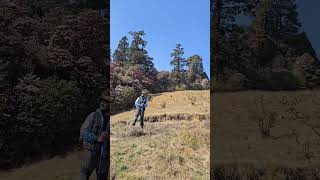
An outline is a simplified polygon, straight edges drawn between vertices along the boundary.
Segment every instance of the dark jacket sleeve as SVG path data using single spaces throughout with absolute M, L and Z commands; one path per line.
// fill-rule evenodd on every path
M 91 113 L 86 119 L 84 123 L 82 125 L 80 131 L 80 139 L 81 139 L 88 142 L 93 143 L 97 141 L 97 135 L 93 132 L 91 128 L 92 128 L 92 126 L 94 119 L 94 114 L 96 113 Z

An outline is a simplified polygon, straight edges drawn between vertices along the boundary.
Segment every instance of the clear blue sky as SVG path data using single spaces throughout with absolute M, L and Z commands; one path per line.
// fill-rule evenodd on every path
M 320 12 L 320 1 L 318 0 L 297 0 L 297 4 L 299 15 L 299 19 L 302 24 L 302 31 L 305 31 L 312 44 L 312 45 L 316 52 L 318 56 L 319 59 L 320 57 L 320 26 L 319 22 Z
M 120 39 L 125 35 L 129 38 L 128 31 L 135 31 L 144 30 L 146 34 L 144 38 L 148 43 L 147 46 L 147 50 L 150 56 L 154 58 L 155 67 L 159 70 L 171 70 L 170 61 L 170 54 L 175 47 L 176 43 L 181 43 L 185 51 L 184 57 L 186 58 L 194 54 L 200 55 L 203 59 L 204 67 L 207 74 L 210 78 L 210 0 L 111 0 L 110 5 L 110 17 L 111 21 L 110 26 L 111 30 L 110 37 L 111 52 L 113 53 L 117 46 Z

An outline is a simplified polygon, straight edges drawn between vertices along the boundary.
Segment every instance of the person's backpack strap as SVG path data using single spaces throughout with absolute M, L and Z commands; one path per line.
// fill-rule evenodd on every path
M 94 120 L 93 122 L 92 120 L 92 122 L 90 126 L 92 130 L 93 128 Z M 95 120 L 96 118 L 97 111 L 96 113 L 95 111 L 93 119 Z
M 94 120 L 90 123 L 90 128 L 91 128 L 91 130 L 93 129 Z M 83 143 L 83 139 L 81 138 L 81 134 L 80 134 L 79 141 L 80 143 Z M 82 123 L 81 128 L 82 126 L 85 123 L 85 121 L 89 120 L 89 117 L 86 118 L 85 121 Z M 93 115 L 93 119 L 95 119 L 96 118 L 96 112 L 94 113 L 94 115 Z M 81 132 L 80 132 L 81 133 Z
M 102 114 L 101 110 L 99 110 L 95 113 L 99 113 L 98 114 L 100 117 L 100 122 L 102 126 L 102 132 L 103 130 L 105 125 L 104 118 Z

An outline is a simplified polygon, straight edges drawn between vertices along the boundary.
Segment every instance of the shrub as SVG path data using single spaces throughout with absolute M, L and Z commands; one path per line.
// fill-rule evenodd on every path
M 138 94 L 133 87 L 128 86 L 124 86 L 118 85 L 113 91 L 112 89 L 111 100 L 111 113 L 127 110 L 133 107 L 134 105 L 135 98 L 139 95 Z
M 242 90 L 246 88 L 248 80 L 243 74 L 239 73 L 231 73 L 227 78 L 223 79 L 218 79 L 220 80 L 215 79 L 213 82 L 212 86 L 215 92 L 216 91 L 233 91 Z
M 201 84 L 203 89 L 210 89 L 210 84 L 209 80 L 205 78 L 206 79 L 202 79 Z
M 7 44 L 0 50 L 2 54 L 0 60 L 0 79 L 1 83 L 0 104 L 1 117 L 0 122 L 0 168 L 9 168 L 19 166 L 27 159 L 32 160 L 47 156 L 55 155 L 67 150 L 78 141 L 80 124 L 90 111 L 94 111 L 97 106 L 97 98 L 106 87 L 108 80 L 106 74 L 108 67 L 107 48 L 103 47 L 103 29 L 104 24 L 96 11 L 75 8 L 65 9 L 65 7 L 55 8 L 57 4 L 53 3 L 40 16 L 29 16 L 28 12 L 32 8 L 26 3 L 21 3 L 15 0 L 1 2 L 0 11 L 0 18 L 5 22 L 1 24 L 0 33 L 8 35 L 0 39 L 0 44 Z
M 271 137 L 271 129 L 275 126 L 276 122 L 276 118 L 277 114 L 274 112 L 267 112 L 264 106 L 264 102 L 263 97 L 262 95 L 260 98 L 260 109 L 257 101 L 255 101 L 256 108 L 255 117 L 255 118 L 258 124 L 258 128 L 262 138 Z
M 139 128 L 130 128 L 128 131 L 128 136 L 134 137 L 138 137 L 143 136 L 146 134 Z
M 181 137 L 182 143 L 188 146 L 194 150 L 197 150 L 198 149 L 200 144 L 199 141 L 198 137 L 194 134 L 190 132 L 186 132 L 182 134 Z
M 170 77 L 170 72 L 164 71 L 162 71 L 158 73 L 157 77 L 156 86 L 157 92 L 162 92 L 169 91 L 171 82 Z
M 176 86 L 175 89 L 177 91 L 181 91 L 189 89 L 188 88 L 188 86 L 184 84 L 180 84 Z
M 14 120 L 14 122 L 9 122 L 3 126 L 12 129 L 7 133 L 12 135 L 8 136 L 2 137 L 7 144 L 1 148 L 2 155 L 1 162 L 1 166 L 9 167 L 23 162 L 27 158 L 38 157 L 44 154 L 55 154 L 62 151 L 69 146 L 76 143 L 76 141 L 80 124 L 78 111 L 81 105 L 80 102 L 80 90 L 77 88 L 75 83 L 57 79 L 56 77 L 51 77 L 45 80 L 41 80 L 35 76 L 30 74 L 27 74 L 14 89 L 17 99 L 15 109 L 16 107 L 16 112 L 10 115 Z M 9 125 L 13 123 L 13 126 Z
M 225 86 L 229 89 L 232 90 L 240 90 L 244 89 L 247 79 L 246 78 L 243 74 L 239 73 L 235 73 L 233 74 L 227 79 L 226 84 Z
M 191 90 L 203 90 L 204 89 L 202 85 L 199 83 L 191 83 L 188 85 L 188 89 Z
M 282 70 L 284 71 L 275 72 L 271 72 L 265 76 L 265 87 L 263 88 L 270 90 L 295 90 L 300 88 L 301 87 L 301 83 L 295 75 L 289 71 L 288 71 Z

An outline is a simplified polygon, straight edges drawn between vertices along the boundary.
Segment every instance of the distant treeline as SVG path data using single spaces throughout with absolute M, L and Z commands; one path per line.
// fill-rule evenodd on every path
M 217 91 L 252 89 L 279 90 L 295 90 L 307 88 L 317 88 L 320 84 L 320 64 L 313 48 L 306 34 L 300 30 L 301 24 L 299 21 L 296 2 L 295 0 L 280 0 L 276 1 L 268 0 L 257 0 L 253 1 L 237 0 L 213 0 L 211 11 L 212 18 L 211 29 L 211 39 L 212 47 L 211 54 L 213 75 L 213 88 Z M 253 21 L 248 25 L 240 25 L 237 17 L 244 16 Z
M 171 52 L 171 60 L 167 59 L 161 60 L 165 63 L 170 63 L 173 68 L 171 72 L 167 71 L 159 71 L 154 67 L 153 58 L 149 56 L 146 48 L 147 42 L 143 38 L 145 31 L 128 32 L 132 36 L 132 40 L 129 44 L 127 36 L 125 36 L 120 40 L 117 48 L 114 52 L 112 57 L 111 70 L 111 109 L 113 113 L 116 112 L 126 110 L 133 107 L 133 104 L 135 99 L 143 89 L 147 89 L 149 92 L 156 93 L 169 91 L 193 89 L 191 90 L 209 89 L 210 86 L 208 78 L 204 70 L 202 58 L 196 54 L 186 58 L 183 57 L 184 51 L 181 44 L 176 44 L 176 48 Z

